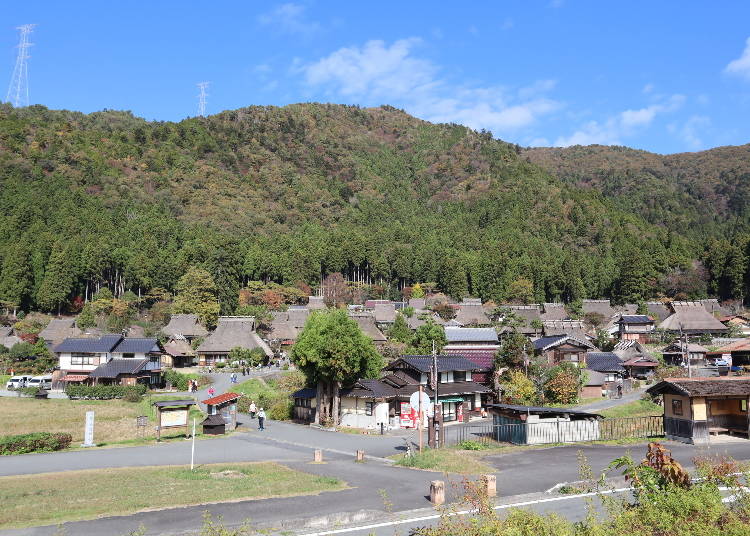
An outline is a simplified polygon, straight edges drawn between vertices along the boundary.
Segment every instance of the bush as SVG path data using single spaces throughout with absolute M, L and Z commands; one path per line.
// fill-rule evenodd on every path
M 36 395 L 39 390 L 39 388 L 35 387 L 22 387 L 24 388 L 17 389 L 16 392 L 20 398 L 20 396 L 25 396 L 32 397 Z
M 474 451 L 483 450 L 487 447 L 482 443 L 477 441 L 471 440 L 464 440 L 459 443 L 459 448 L 466 450 L 472 450 Z
M 132 403 L 138 403 L 142 401 L 143 396 L 139 392 L 135 390 L 131 390 L 126 393 L 123 398 L 124 401 Z
M 66 433 L 57 433 L 40 432 L 36 433 L 0 437 L 0 455 L 23 454 L 37 452 L 48 452 L 66 449 L 70 446 L 72 439 L 71 435 Z
M 292 416 L 292 411 L 293 405 L 290 400 L 280 400 L 271 405 L 269 410 L 267 413 L 269 419 L 276 420 L 289 420 Z
M 226 367 L 226 363 L 224 362 L 217 362 L 215 365 L 216 368 L 219 369 Z
M 96 385 L 92 386 L 84 385 L 69 385 L 65 391 L 69 399 L 92 399 L 97 400 L 118 399 L 123 398 L 130 393 L 134 393 L 140 396 L 144 395 L 147 390 L 147 386 L 143 384 L 138 384 L 134 386 L 108 385 Z

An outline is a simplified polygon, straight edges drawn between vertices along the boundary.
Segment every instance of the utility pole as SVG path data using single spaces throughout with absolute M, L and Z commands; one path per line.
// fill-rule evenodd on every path
M 14 107 L 29 106 L 28 70 L 28 64 L 27 60 L 29 59 L 28 50 L 32 45 L 29 41 L 29 36 L 36 24 L 27 24 L 17 27 L 20 33 L 17 57 L 13 72 L 6 96 L 6 101 L 12 103 Z
M 199 116 L 205 117 L 206 107 L 206 97 L 208 96 L 207 89 L 211 82 L 201 82 L 197 84 L 200 91 L 198 96 L 199 98 Z

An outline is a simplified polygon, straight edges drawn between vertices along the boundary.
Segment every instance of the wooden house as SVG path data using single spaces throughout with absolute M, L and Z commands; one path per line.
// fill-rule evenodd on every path
M 197 351 L 200 366 L 212 366 L 218 363 L 227 363 L 230 351 L 234 348 L 240 348 L 252 350 L 257 348 L 263 351 L 267 358 L 273 358 L 273 352 L 255 331 L 255 322 L 253 317 L 241 316 L 219 317 L 216 329 L 198 346 Z
M 618 335 L 621 340 L 635 340 L 646 344 L 650 335 L 654 331 L 655 327 L 653 319 L 646 315 L 621 315 L 616 322 L 618 329 Z
M 600 439 L 599 421 L 603 417 L 597 414 L 571 409 L 512 405 L 508 404 L 494 404 L 489 406 L 489 411 L 492 416 L 494 440 L 498 441 L 524 445 L 590 441 L 594 441 Z
M 706 358 L 708 350 L 704 347 L 696 343 L 684 343 L 678 340 L 674 342 L 662 349 L 663 361 L 670 366 L 676 366 L 687 367 L 689 362 L 690 366 L 697 366 L 701 367 L 706 365 Z
M 542 337 L 533 341 L 534 351 L 535 355 L 544 357 L 546 361 L 549 365 L 556 365 L 563 362 L 568 362 L 581 367 L 586 367 L 586 357 L 588 352 L 596 349 L 593 345 L 587 341 L 566 335 L 558 335 L 560 336 Z
M 197 338 L 203 338 L 207 336 L 208 332 L 204 326 L 200 324 L 199 319 L 197 314 L 172 314 L 168 324 L 161 329 L 162 333 L 169 337 L 181 336 L 190 343 Z
M 713 335 L 727 333 L 727 328 L 716 317 L 709 313 L 701 302 L 671 302 L 670 307 L 672 314 L 660 323 L 658 327 L 663 330 L 690 335 L 695 335 L 708 334 Z

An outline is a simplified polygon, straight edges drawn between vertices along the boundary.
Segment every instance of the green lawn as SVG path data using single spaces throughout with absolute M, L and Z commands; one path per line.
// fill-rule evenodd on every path
M 599 413 L 608 418 L 637 417 L 644 416 L 659 415 L 659 416 L 663 414 L 663 407 L 648 400 L 638 400 L 636 401 L 600 411 Z
M 409 457 L 403 454 L 392 456 L 396 461 L 396 465 L 418 469 L 431 470 L 466 475 L 492 473 L 496 470 L 481 460 L 481 456 L 471 451 L 467 451 L 454 448 L 434 449 L 425 448 L 422 453 L 416 453 Z
M 4 390 L 7 383 L 11 376 L 9 375 L 0 375 L 0 389 Z
M 126 515 L 152 508 L 167 508 L 211 502 L 313 494 L 344 489 L 346 484 L 335 479 L 297 471 L 275 463 L 204 464 L 191 473 L 188 466 L 148 467 L 105 469 L 4 477 L 0 478 L 0 529 L 56 524 L 67 521 L 89 519 L 104 516 Z

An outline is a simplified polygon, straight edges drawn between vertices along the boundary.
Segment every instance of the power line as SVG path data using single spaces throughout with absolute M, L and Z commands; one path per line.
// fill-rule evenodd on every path
M 20 37 L 18 47 L 18 53 L 16 61 L 6 97 L 6 101 L 12 103 L 14 107 L 29 106 L 28 64 L 27 60 L 29 59 L 28 48 L 33 45 L 28 40 L 30 34 L 36 25 L 34 24 L 28 24 L 17 27 L 20 33 Z
M 206 97 L 208 96 L 207 91 L 208 85 L 209 87 L 210 82 L 201 82 L 196 85 L 200 88 L 199 99 L 199 116 L 205 116 L 206 108 Z

